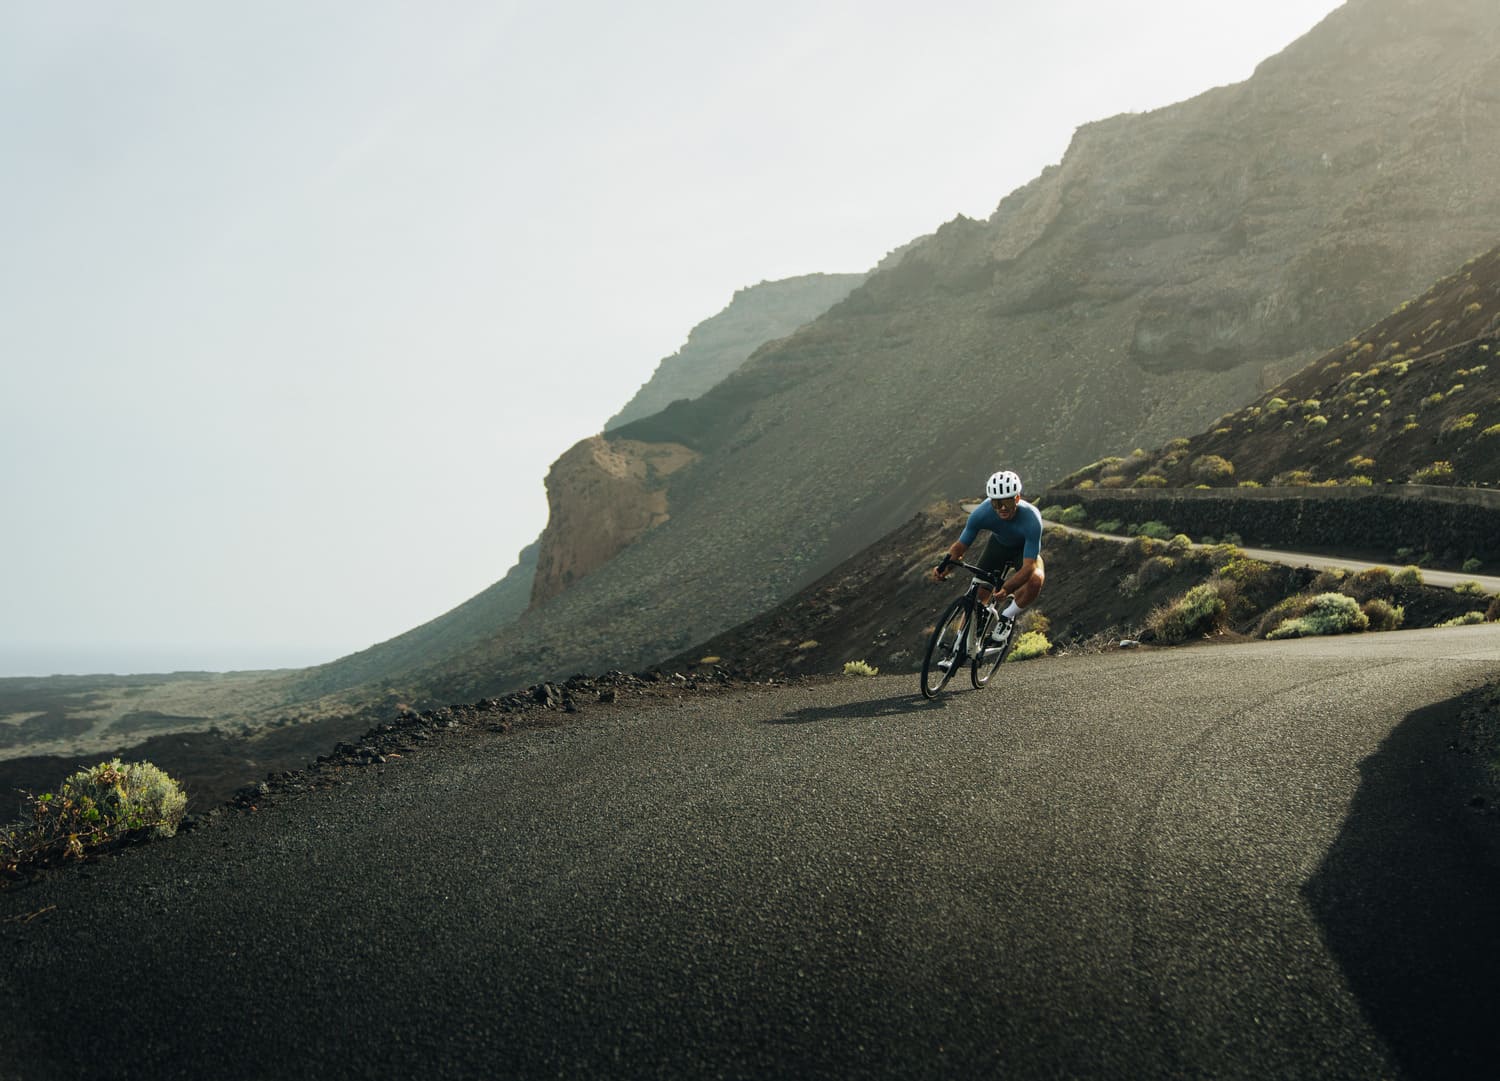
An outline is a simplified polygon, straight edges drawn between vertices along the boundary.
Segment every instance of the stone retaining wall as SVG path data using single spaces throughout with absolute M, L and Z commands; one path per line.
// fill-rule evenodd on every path
M 1092 521 L 1117 519 L 1126 524 L 1156 520 L 1195 538 L 1236 533 L 1247 546 L 1341 548 L 1352 551 L 1396 553 L 1401 547 L 1428 552 L 1441 563 L 1458 563 L 1471 556 L 1487 562 L 1500 561 L 1500 490 L 1404 485 L 1365 488 L 1321 487 L 1207 489 L 1051 490 L 1042 498 L 1043 505 L 1083 505 Z

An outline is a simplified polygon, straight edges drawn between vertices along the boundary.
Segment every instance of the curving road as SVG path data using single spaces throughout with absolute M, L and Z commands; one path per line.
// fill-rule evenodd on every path
M 909 675 L 588 712 L 566 726 L 504 735 L 466 729 L 355 781 L 0 895 L 0 1078 L 1153 1077 L 1335 1078 L 1488 1076 L 1500 1046 L 1494 1023 L 1500 955 L 1494 820 L 1476 815 L 1450 773 L 1451 698 L 1500 671 L 1500 628 L 1494 625 L 1343 638 L 1109 654 L 1008 666 L 989 689 L 922 702 Z
M 1330 569 L 1342 570 L 1355 573 L 1382 567 L 1394 572 L 1403 569 L 1403 564 L 1398 560 L 1381 563 L 1353 559 L 1341 556 L 1249 547 L 1237 545 L 1243 555 L 1260 561 L 1296 567 L 1307 567 L 1319 570 Z M 1463 583 L 1474 583 L 1487 593 L 1494 594 L 1500 593 L 1500 576 L 1495 576 L 1421 568 L 1423 583 L 1448 589 Z M 1048 521 L 1046 528 L 1126 544 L 1134 538 Z M 1203 549 L 1214 546 L 1195 542 L 1192 548 Z M 978 504 L 968 504 L 968 510 Z

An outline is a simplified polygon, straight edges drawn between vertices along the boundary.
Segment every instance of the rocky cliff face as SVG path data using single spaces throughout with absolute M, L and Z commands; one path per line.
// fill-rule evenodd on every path
M 789 334 L 827 311 L 864 280 L 866 274 L 813 274 L 751 286 L 737 291 L 729 305 L 721 312 L 693 328 L 683 349 L 661 361 L 652 377 L 605 426 L 606 432 L 658 412 L 677 400 L 697 398 L 735 371 L 758 347 Z
M 513 627 L 457 658 L 404 676 L 419 694 L 463 699 L 582 669 L 640 667 L 766 609 L 938 499 L 970 495 L 1000 464 L 1019 470 L 1034 492 L 1094 458 L 1203 429 L 1494 243 L 1500 215 L 1500 7 L 1491 0 L 1352 0 L 1247 80 L 1152 113 L 1114 117 L 1080 129 L 1062 162 L 1002 201 L 987 222 L 958 218 L 888 262 L 820 318 L 761 350 L 701 397 L 618 428 L 612 436 L 694 447 L 703 457 L 668 480 L 669 517 L 592 571 L 587 591 L 564 590 L 536 606 Z
M 647 531 L 668 520 L 669 510 L 665 479 L 699 457 L 694 451 L 677 444 L 651 444 L 627 439 L 609 440 L 599 435 L 579 442 L 553 464 L 546 480 L 550 519 L 541 537 L 530 603 L 537 605 L 558 594 L 605 563 Z

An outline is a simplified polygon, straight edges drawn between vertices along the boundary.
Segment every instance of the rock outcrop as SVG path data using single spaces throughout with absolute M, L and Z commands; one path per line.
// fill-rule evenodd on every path
M 669 519 L 669 510 L 665 479 L 699 457 L 694 451 L 677 444 L 654 444 L 595 436 L 579 442 L 553 464 L 546 480 L 550 520 L 540 539 L 536 573 L 530 603 L 536 606 L 570 587 L 645 533 Z

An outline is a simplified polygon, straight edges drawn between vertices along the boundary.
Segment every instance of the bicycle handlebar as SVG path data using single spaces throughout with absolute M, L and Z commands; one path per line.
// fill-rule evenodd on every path
M 1005 576 L 1006 566 L 992 570 L 983 568 L 960 559 L 955 560 L 946 554 L 939 565 L 940 570 L 945 570 L 949 567 L 962 567 L 992 585 L 1002 585 Z

